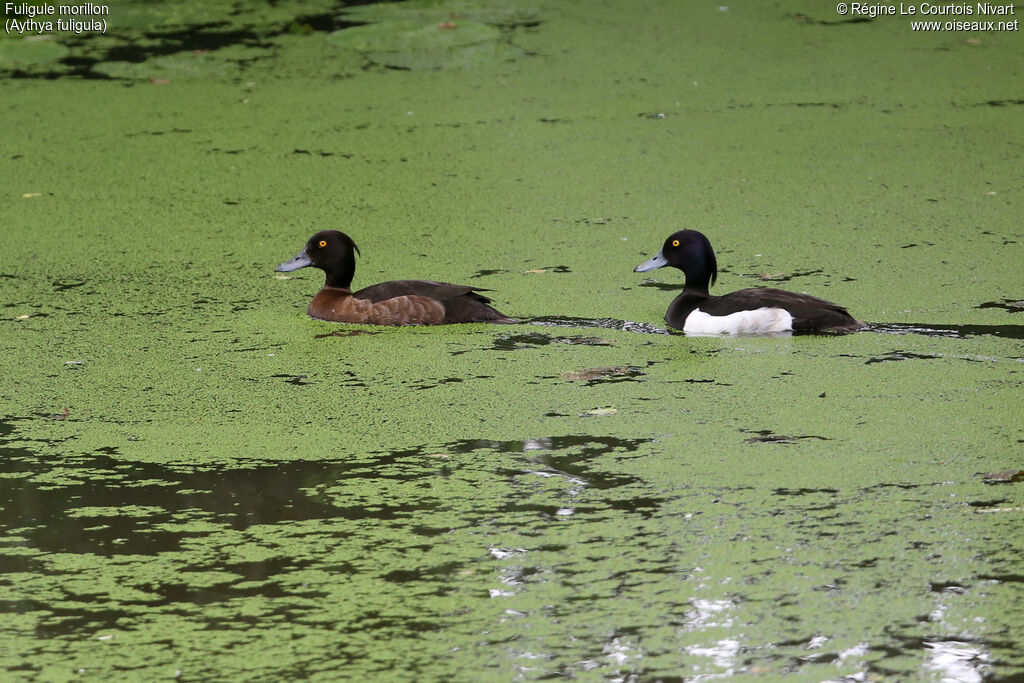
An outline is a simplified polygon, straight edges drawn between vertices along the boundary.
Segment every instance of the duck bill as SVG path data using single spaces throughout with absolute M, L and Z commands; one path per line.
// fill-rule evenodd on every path
M 302 251 L 294 258 L 275 267 L 275 272 L 290 272 L 312 265 L 312 262 L 305 252 L 306 251 Z
M 634 268 L 634 272 L 646 272 L 668 265 L 667 260 L 659 250 L 659 253 L 647 261 L 638 265 Z

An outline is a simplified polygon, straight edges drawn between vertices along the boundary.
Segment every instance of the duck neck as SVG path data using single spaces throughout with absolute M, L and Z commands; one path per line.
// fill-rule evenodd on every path
M 712 281 L 712 275 L 711 271 L 702 267 L 695 269 L 691 269 L 685 273 L 684 291 L 704 296 L 710 296 L 709 287 Z
M 344 289 L 350 289 L 355 269 L 355 255 L 350 251 L 342 257 L 342 261 L 334 267 L 326 270 L 326 279 L 325 286 L 328 287 Z

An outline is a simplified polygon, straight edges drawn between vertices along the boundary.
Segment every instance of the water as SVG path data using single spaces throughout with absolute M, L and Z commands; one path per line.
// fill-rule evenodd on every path
M 179 2 L 172 11 L 133 1 L 112 8 L 108 34 L 33 40 L 0 36 L 5 145 L 0 175 L 9 191 L 0 238 L 0 667 L 4 680 L 705 680 L 1013 680 L 1024 673 L 1021 591 L 1021 386 L 1020 153 L 1018 39 L 1008 34 L 914 34 L 895 17 L 852 22 L 799 6 L 571 3 L 423 9 L 397 3 L 350 8 L 319 2 L 239 5 L 236 14 Z M 769 283 L 838 301 L 871 326 L 855 335 L 691 338 L 664 328 L 663 316 L 680 280 L 647 281 L 631 271 L 671 232 L 689 226 L 709 233 L 718 251 L 721 292 Z M 303 315 L 321 274 L 275 280 L 272 269 L 318 228 L 349 231 L 362 247 L 355 286 L 406 277 L 478 284 L 519 324 L 394 329 L 324 324 Z

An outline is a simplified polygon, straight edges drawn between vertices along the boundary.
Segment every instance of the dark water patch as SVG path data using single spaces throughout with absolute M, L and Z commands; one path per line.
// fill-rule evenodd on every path
M 102 630 L 117 628 L 118 621 L 124 619 L 126 615 L 123 609 L 80 608 L 57 606 L 32 600 L 28 601 L 27 610 L 47 613 L 50 617 L 37 625 L 36 630 L 37 635 L 43 638 L 65 636 L 84 632 L 95 633 Z M 90 597 L 69 594 L 65 597 L 73 599 L 77 598 L 84 602 Z
M 129 133 L 125 133 L 124 136 L 129 138 L 143 135 L 160 136 L 170 133 L 192 133 L 191 129 L 172 128 L 166 131 L 159 130 L 155 131 L 141 131 Z
M 625 512 L 636 513 L 645 519 L 651 518 L 664 503 L 666 499 L 653 497 L 645 497 L 641 496 L 627 499 L 609 501 L 609 506 L 611 509 Z M 667 567 L 660 570 L 666 572 L 674 572 L 675 569 Z
M 840 26 L 867 23 L 871 23 L 875 19 L 868 17 L 854 17 L 845 19 L 829 20 L 815 19 L 803 13 L 787 14 L 786 17 L 802 24 L 826 26 Z
M 157 317 L 165 315 L 171 312 L 171 309 L 167 309 L 163 310 L 139 311 L 129 313 L 118 311 L 111 313 L 111 317 Z
M 387 572 L 381 576 L 383 580 L 396 583 L 404 583 L 412 581 L 434 580 L 441 579 L 447 580 L 458 570 L 462 567 L 462 563 L 450 562 L 435 566 L 408 570 L 404 569 L 398 569 Z
M 530 274 L 537 274 L 550 272 L 555 273 L 572 273 L 571 269 L 568 266 L 562 265 L 556 266 L 546 266 L 525 271 Z
M 594 386 L 600 384 L 633 381 L 646 375 L 638 366 L 618 366 L 614 367 L 600 367 L 590 368 L 568 373 L 562 373 L 565 379 L 576 382 L 584 382 L 585 386 Z
M 109 48 L 101 61 L 118 61 L 138 63 L 153 57 L 163 56 L 185 52 L 208 52 L 241 44 L 253 47 L 270 48 L 274 45 L 265 41 L 263 36 L 251 29 L 232 29 L 227 22 L 208 22 L 210 23 L 192 25 L 185 29 L 148 32 L 144 33 L 144 41 L 127 43 Z
M 923 484 L 912 484 L 890 483 L 880 483 L 861 489 L 864 491 L 873 491 L 877 489 L 881 490 L 888 488 L 898 488 L 902 490 L 913 490 L 921 487 Z
M 941 356 L 929 354 L 920 354 L 899 350 L 895 350 L 887 353 L 885 356 L 869 358 L 864 364 L 870 364 L 894 361 L 901 361 L 913 359 L 933 359 L 940 358 Z
M 205 151 L 208 153 L 218 153 L 230 155 L 239 155 L 244 153 L 248 151 L 251 151 L 256 148 L 247 148 L 225 149 L 215 147 Z
M 716 386 L 730 387 L 735 385 L 733 383 L 723 382 L 713 379 L 707 379 L 687 378 L 689 379 L 677 380 L 662 380 L 667 384 L 679 383 L 692 384 L 710 384 Z M 692 354 L 697 352 L 691 351 Z M 651 400 L 649 399 L 640 399 L 643 400 Z
M 303 374 L 294 375 L 286 374 L 275 374 L 270 377 L 277 378 L 285 378 L 287 383 L 298 386 L 308 385 L 311 382 L 305 381 L 308 376 Z
M 92 79 L 110 79 L 111 75 L 93 70 L 97 64 L 111 62 L 141 63 L 153 58 L 182 54 L 203 54 L 234 46 L 258 48 L 261 52 L 255 56 L 225 60 L 243 67 L 251 62 L 272 57 L 275 37 L 288 34 L 310 34 L 316 32 L 330 32 L 359 25 L 340 16 L 338 11 L 315 14 L 300 14 L 291 19 L 271 21 L 260 26 L 239 25 L 252 19 L 251 13 L 240 8 L 228 14 L 242 17 L 242 22 L 217 21 L 199 22 L 188 25 L 160 26 L 161 19 L 155 16 L 150 30 L 126 29 L 113 22 L 104 34 L 85 33 L 63 36 L 61 41 L 72 53 L 48 63 L 24 68 L 0 69 L 2 73 L 14 78 L 51 79 L 68 77 Z M 369 0 L 355 0 L 343 3 L 346 8 L 370 4 Z
M 239 598 L 255 596 L 271 600 L 304 599 L 321 599 L 328 596 L 324 592 L 287 590 L 274 583 L 265 580 L 258 586 L 236 584 L 253 581 L 246 573 L 238 572 L 238 576 L 227 578 L 215 584 L 198 587 L 180 582 L 151 582 L 144 588 L 145 596 L 135 601 L 123 601 L 117 609 L 90 605 L 94 598 L 92 594 L 65 594 L 65 600 L 79 602 L 81 607 L 71 607 L 36 601 L 24 601 L 17 611 L 23 612 L 32 611 L 48 614 L 36 627 L 37 637 L 47 638 L 76 635 L 85 632 L 92 634 L 102 630 L 118 628 L 134 616 L 166 605 L 179 605 L 181 610 L 192 611 L 194 607 L 226 603 Z M 238 624 L 250 621 L 255 625 L 255 617 L 232 615 L 229 620 L 216 618 L 207 619 L 207 628 L 238 628 Z M 302 569 L 305 563 L 295 563 L 281 568 L 281 573 Z M 287 613 L 298 607 L 293 604 L 280 609 Z M 271 569 L 276 563 L 270 561 L 251 564 L 265 564 Z M 185 571 L 177 576 L 187 580 L 189 572 Z M 273 573 L 267 572 L 265 578 L 273 578 Z M 225 565 L 217 569 L 230 569 L 231 565 Z
M 620 330 L 630 332 L 649 334 L 673 334 L 672 332 L 649 324 L 606 318 L 595 319 L 560 316 L 538 316 L 540 317 L 524 318 L 522 322 L 535 325 L 557 327 L 585 327 Z
M 729 110 L 782 108 L 825 108 L 838 109 L 849 105 L 847 103 L 835 102 L 806 101 L 808 102 L 772 102 L 768 103 L 758 102 L 748 102 L 738 103 L 734 102 L 726 105 L 725 108 Z
M 979 574 L 976 579 L 983 581 L 996 581 L 1002 583 L 1015 583 L 1024 584 L 1024 574 Z
M 257 299 L 245 300 L 244 299 L 231 302 L 231 312 L 239 312 L 247 310 L 251 310 L 255 308 L 256 304 L 260 303 L 261 301 Z
M 322 157 L 339 156 L 346 159 L 351 159 L 354 155 L 350 153 L 342 152 L 331 152 L 323 150 L 315 150 L 295 149 L 289 154 L 296 155 L 304 155 L 309 156 L 316 155 Z
M 499 274 L 509 273 L 510 271 L 506 269 L 481 269 L 474 274 L 469 276 L 469 278 L 477 278 L 484 277 L 492 275 Z
M 66 77 L 109 80 L 116 77 L 94 70 L 97 64 L 113 62 L 142 63 L 151 58 L 187 53 L 201 54 L 240 44 L 269 51 L 274 45 L 252 29 L 231 29 L 226 21 L 192 25 L 184 29 L 144 32 L 140 35 L 112 30 L 103 38 L 121 41 L 99 52 L 90 50 L 91 46 L 101 44 L 88 34 L 66 41 L 74 52 L 57 63 L 60 67 L 44 71 L 34 70 L 15 73 L 13 77 L 50 79 Z M 249 62 L 256 58 L 229 60 L 237 64 Z
M 647 438 L 633 439 L 579 435 L 567 435 L 524 440 L 500 441 L 475 439 L 455 442 L 446 446 L 451 452 L 464 454 L 482 450 L 488 450 L 500 453 L 528 453 L 532 462 L 546 466 L 544 471 L 577 479 L 585 486 L 600 490 L 613 488 L 640 482 L 638 477 L 591 471 L 587 464 L 592 459 L 612 453 L 631 453 L 652 440 Z M 510 477 L 524 476 L 524 471 L 520 469 L 505 469 L 501 474 Z
M 226 562 L 223 566 L 242 577 L 248 581 L 262 581 L 284 571 L 301 568 L 309 565 L 310 561 L 297 559 L 289 556 L 279 556 L 258 560 L 249 560 L 233 562 Z M 336 571 L 348 570 L 344 573 L 351 573 L 351 567 L 343 568 L 335 566 Z
M 270 344 L 263 346 L 254 347 L 232 348 L 225 349 L 227 352 L 242 353 L 260 351 L 279 350 L 285 345 L 279 343 L 277 344 Z M 241 343 L 242 340 L 236 338 L 229 343 L 234 344 Z M 267 354 L 271 356 L 275 354 Z
M 662 291 L 681 291 L 683 288 L 683 284 L 679 283 L 677 284 L 667 283 L 651 280 L 644 280 L 637 286 L 652 288 Z
M 1024 311 L 1024 300 L 1019 300 L 1003 299 L 999 301 L 986 302 L 978 305 L 976 308 L 980 309 L 991 308 L 996 308 L 1003 309 L 1010 313 L 1019 313 Z
M 976 473 L 974 476 L 982 478 L 983 482 L 987 484 L 1007 484 L 1024 482 L 1024 470 L 1012 470 L 1001 471 L 1003 472 L 981 473 Z
M 785 444 L 794 443 L 801 440 L 818 440 L 827 441 L 831 438 L 815 435 L 799 435 L 791 436 L 774 434 L 771 430 L 754 430 L 740 429 L 741 432 L 757 434 L 754 436 L 744 439 L 744 443 L 752 444 L 759 443 L 780 443 Z
M 36 413 L 30 416 L 7 416 L 0 419 L 0 437 L 5 437 L 14 433 L 16 428 L 14 423 L 22 421 L 35 421 L 41 419 L 50 419 L 51 413 Z M 53 446 L 72 440 L 77 437 L 70 436 L 62 438 L 51 438 L 47 439 L 31 438 L 13 439 L 20 442 L 42 444 Z M 19 454 L 23 453 L 31 455 L 33 463 L 37 458 L 28 451 L 20 447 L 10 447 L 2 446 L 12 440 L 12 439 L 0 438 L 0 451 L 8 451 Z M 9 462 L 17 462 L 16 458 L 6 459 L 0 458 L 0 472 L 5 472 Z
M 911 323 L 871 323 L 866 326 L 866 331 L 887 334 L 917 334 L 925 336 L 956 338 L 965 338 L 984 335 L 1016 339 L 1024 339 L 1024 325 L 946 325 Z
M 282 33 L 297 34 L 304 34 L 316 32 L 331 32 L 352 24 L 343 20 L 336 11 L 330 12 L 298 16 L 290 23 L 286 27 Z M 352 2 L 344 2 L 345 6 L 364 4 L 356 0 Z
M 973 501 L 969 501 L 968 505 L 973 508 L 980 509 L 997 508 L 1007 504 L 1008 500 L 1004 498 L 1002 499 L 994 499 Z
M 832 108 L 836 109 L 845 106 L 845 103 L 837 102 L 809 101 L 805 102 L 773 103 L 767 103 L 767 107 L 778 106 L 787 106 L 801 108 Z
M 60 484 L 45 481 L 52 467 L 49 463 L 21 463 L 16 471 L 21 477 L 0 479 L 0 498 L 6 514 L 0 528 L 18 528 L 31 546 L 47 552 L 91 553 L 106 556 L 125 554 L 151 554 L 178 549 L 183 538 L 209 535 L 210 530 L 188 530 L 188 518 L 218 521 L 240 530 L 252 525 L 312 519 L 375 516 L 367 511 L 345 511 L 312 498 L 300 490 L 314 482 L 343 476 L 343 466 L 311 463 L 249 469 L 185 472 L 176 472 L 157 465 L 122 462 L 104 454 L 65 460 L 57 470 Z M 170 524 L 174 530 L 160 529 L 162 524 Z M 3 469 L 8 471 L 12 463 L 6 460 Z
M 504 502 L 497 507 L 496 512 L 502 514 L 513 515 L 519 513 L 526 513 L 548 517 L 552 519 L 563 519 L 579 514 L 587 514 L 601 512 L 601 509 L 593 506 L 574 506 L 568 508 L 557 505 L 530 503 Z
M 594 225 L 606 225 L 611 223 L 616 219 L 609 217 L 588 217 L 586 218 L 577 219 L 573 222 L 577 224 Z M 622 216 L 621 220 L 628 220 L 628 216 Z
M 796 658 L 798 662 L 803 663 L 824 664 L 839 661 L 841 657 L 840 653 L 832 652 L 820 652 Z
M 534 451 L 566 450 L 572 448 L 580 448 L 582 453 L 588 457 L 614 452 L 630 453 L 636 451 L 640 446 L 653 440 L 648 438 L 628 439 L 612 437 L 600 437 L 585 435 L 567 435 L 521 440 L 500 441 L 481 439 L 460 440 L 446 445 L 452 452 L 465 454 L 480 450 L 490 450 L 501 453 L 524 453 Z
M 331 337 L 341 337 L 341 338 L 365 335 L 380 334 L 383 330 L 344 329 L 342 329 L 327 333 L 325 333 L 314 335 L 314 339 L 319 339 Z
M 378 4 L 360 7 L 345 7 L 340 13 L 345 20 L 356 24 L 328 33 L 327 41 L 359 51 L 367 61 L 365 68 L 373 66 L 396 70 L 429 70 L 464 68 L 468 65 L 509 61 L 534 54 L 513 44 L 512 39 L 515 31 L 520 28 L 538 26 L 540 22 L 535 9 L 518 8 L 450 7 L 442 3 L 436 5 L 399 2 L 389 6 L 384 12 Z
M 949 593 L 962 594 L 966 592 L 967 588 L 962 584 L 955 582 L 930 582 L 930 590 L 935 593 Z
M 1002 99 L 1000 100 L 990 100 L 974 105 L 975 106 L 1005 107 L 1010 106 L 1020 106 L 1024 105 L 1024 99 Z
M 877 567 L 880 559 L 881 558 L 875 557 L 869 558 L 856 562 L 850 563 L 850 567 L 861 569 L 869 569 Z
M 326 597 L 325 593 L 312 591 L 306 592 L 297 592 L 285 589 L 274 583 L 265 581 L 266 575 L 261 579 L 254 579 L 264 581 L 263 585 L 238 587 L 235 584 L 254 580 L 238 572 L 239 576 L 224 579 L 216 584 L 197 587 L 184 582 L 178 583 L 161 583 L 152 588 L 152 595 L 157 598 L 154 602 L 162 605 L 188 603 L 201 606 L 218 604 L 239 598 L 257 596 L 266 599 L 276 599 L 302 597 L 309 598 Z M 281 573 L 300 570 L 308 563 L 296 563 L 281 568 Z M 187 580 L 189 572 L 185 571 L 179 576 Z M 272 566 L 277 563 L 252 563 Z M 222 565 L 222 569 L 230 569 L 231 565 Z
M 801 487 L 799 488 L 777 488 L 773 490 L 773 495 L 784 496 L 799 496 L 823 493 L 830 494 L 835 494 L 839 493 L 839 489 L 829 488 L 813 488 Z
M 42 415 L 41 416 L 51 420 L 58 421 L 63 421 L 68 419 L 70 415 L 70 409 L 66 406 L 61 413 L 54 413 Z
M 412 385 L 412 389 L 423 390 L 431 389 L 445 384 L 458 383 L 462 383 L 464 379 L 456 377 L 437 379 L 434 383 L 427 383 Z
M 344 378 L 338 385 L 342 387 L 367 387 L 366 383 L 360 379 L 356 373 L 351 371 L 343 371 L 339 374 Z
M 0 477 L 0 506 L 4 511 L 0 532 L 16 529 L 25 546 L 47 553 L 72 553 L 90 556 L 150 555 L 181 550 L 186 539 L 219 533 L 210 522 L 242 530 L 254 525 L 277 525 L 288 522 L 319 519 L 412 521 L 420 511 L 433 511 L 435 506 L 408 502 L 334 506 L 304 491 L 319 484 L 333 485 L 361 467 L 363 476 L 373 476 L 375 464 L 325 463 L 299 463 L 228 470 L 176 471 L 161 465 L 123 462 L 113 458 L 115 448 L 104 454 L 65 459 L 57 469 L 25 449 L 6 449 L 1 463 L 5 472 L 41 476 L 39 483 L 30 476 L 18 478 Z M 236 575 L 210 586 L 190 586 L 187 569 L 166 582 L 155 581 L 139 588 L 146 594 L 116 610 L 106 610 L 107 599 L 93 606 L 94 595 L 66 595 L 66 599 L 81 604 L 71 608 L 17 601 L 0 603 L 0 611 L 39 611 L 49 615 L 40 627 L 48 634 L 64 634 L 110 626 L 136 609 L 148 609 L 161 605 L 187 603 L 203 605 L 257 594 L 264 598 L 324 597 L 312 591 L 295 593 L 267 580 L 281 573 L 303 568 L 304 562 L 284 555 L 257 561 L 213 561 L 195 567 L 195 571 L 222 570 Z M 0 548 L 0 565 L 14 571 L 46 571 L 46 565 L 30 557 L 5 555 Z M 407 456 L 401 453 L 382 456 L 378 461 L 384 467 Z M 236 586 L 235 583 L 265 580 L 265 584 Z M 10 424 L 1 423 L 5 434 L 12 432 Z M 16 468 L 8 455 L 22 459 Z M 191 519 L 200 523 L 196 529 L 189 529 Z
M 66 282 L 58 281 L 54 281 L 52 284 L 54 291 L 59 292 L 70 290 L 80 287 L 87 283 L 84 281 L 70 281 Z
M 156 464 L 118 461 L 116 448 L 108 448 L 94 454 L 59 459 L 43 458 L 28 448 L 3 445 L 12 438 L 18 418 L 0 419 L 0 474 L 0 507 L 5 511 L 0 530 L 19 529 L 29 545 L 48 552 L 78 552 L 111 555 L 131 553 L 147 554 L 177 549 L 182 538 L 211 533 L 206 530 L 188 531 L 188 519 L 214 520 L 239 530 L 258 524 L 337 518 L 356 519 L 405 516 L 410 506 L 339 507 L 321 501 L 304 490 L 322 483 L 332 484 L 348 477 L 382 477 L 375 467 L 385 467 L 421 451 L 382 454 L 371 466 L 364 463 L 297 462 L 276 465 L 207 470 L 184 470 Z M 159 528 L 167 522 L 174 530 Z
M 497 338 L 491 346 L 484 349 L 467 349 L 451 352 L 453 356 L 462 354 L 470 351 L 485 350 L 508 351 L 520 349 L 533 348 L 555 344 L 599 346 L 611 346 L 615 342 L 595 337 L 565 337 L 553 336 L 541 333 L 528 333 L 513 335 L 503 335 Z
M 746 277 L 753 278 L 764 281 L 777 282 L 787 282 L 797 278 L 805 277 L 815 275 L 823 274 L 825 272 L 820 269 L 805 271 L 798 271 L 790 274 L 765 272 L 753 274 L 744 273 L 739 275 Z

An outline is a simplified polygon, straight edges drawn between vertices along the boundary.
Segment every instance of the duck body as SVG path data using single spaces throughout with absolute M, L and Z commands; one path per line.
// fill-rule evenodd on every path
M 846 332 L 858 330 L 865 325 L 853 318 L 843 306 L 810 295 L 770 288 L 750 288 L 719 296 L 710 296 L 709 287 L 717 279 L 717 264 L 711 244 L 701 232 L 685 229 L 671 235 L 656 256 L 635 268 L 635 272 L 644 272 L 665 266 L 673 266 L 683 271 L 686 276 L 683 292 L 676 297 L 668 308 L 665 318 L 667 324 L 690 335 L 713 334 L 745 334 Z
M 307 311 L 312 318 L 334 322 L 398 326 L 409 325 L 429 325 L 474 322 L 515 322 L 490 306 L 490 299 L 477 292 L 489 290 L 462 285 L 420 280 L 402 280 L 381 283 L 353 292 L 350 287 L 355 267 L 355 255 L 359 249 L 349 236 L 335 229 L 314 234 L 296 257 L 276 267 L 275 271 L 288 272 L 311 265 L 326 272 L 325 284 L 309 304 Z

